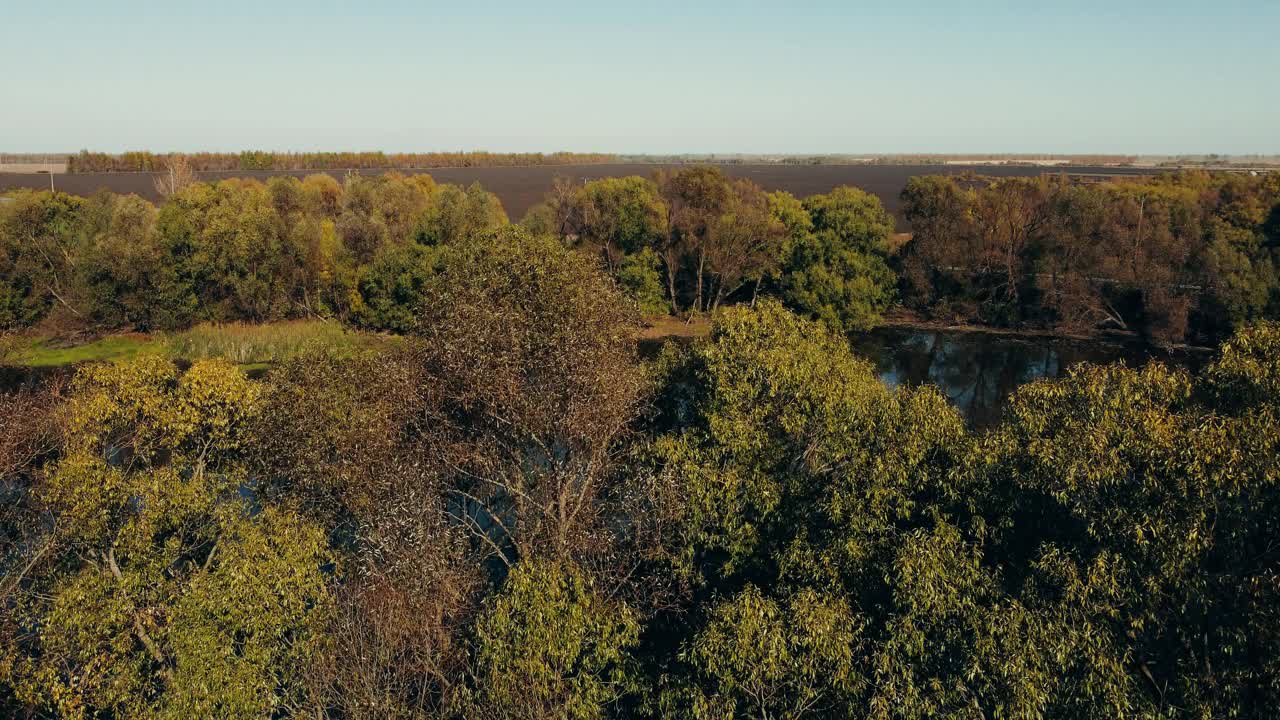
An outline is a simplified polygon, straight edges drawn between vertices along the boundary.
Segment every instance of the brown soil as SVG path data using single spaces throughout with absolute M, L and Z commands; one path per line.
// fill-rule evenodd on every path
M 665 344 L 670 341 L 680 345 L 687 345 L 709 334 L 711 322 L 703 316 L 687 320 L 669 316 L 646 318 L 645 325 L 637 334 L 637 347 L 642 358 L 651 359 L 657 356 Z

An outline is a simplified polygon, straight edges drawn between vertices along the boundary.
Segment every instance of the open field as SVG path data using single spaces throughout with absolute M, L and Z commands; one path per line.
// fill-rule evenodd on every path
M 66 162 L 61 162 L 57 163 L 29 162 L 19 163 L 15 162 L 13 163 L 0 163 L 0 173 L 7 174 L 62 174 L 66 172 Z
M 877 195 L 896 218 L 899 206 L 898 197 L 909 177 L 920 175 L 956 175 L 971 172 L 994 176 L 1038 176 L 1055 169 L 1028 166 L 930 165 L 831 165 L 725 164 L 724 169 L 730 176 L 750 178 L 768 191 L 784 190 L 801 197 L 827 192 L 839 185 L 853 185 Z M 620 163 L 595 165 L 561 166 L 443 168 L 398 171 L 408 174 L 428 173 L 440 182 L 468 185 L 475 181 L 497 195 L 511 218 L 517 221 L 550 190 L 554 177 L 561 176 L 584 180 L 633 175 L 649 176 L 658 169 L 678 166 L 643 163 Z M 153 200 L 158 200 L 151 173 L 84 173 L 58 176 L 54 182 L 59 190 L 85 196 L 102 188 L 120 193 L 134 193 Z M 15 188 L 48 188 L 48 175 L 0 173 L 0 191 Z M 1157 173 L 1153 168 L 1072 167 L 1069 173 L 1096 176 L 1131 176 Z M 312 172 L 252 171 L 200 172 L 201 179 L 212 180 L 234 177 L 253 177 L 261 179 L 279 175 L 306 176 Z M 323 171 L 340 179 L 345 173 L 339 170 Z

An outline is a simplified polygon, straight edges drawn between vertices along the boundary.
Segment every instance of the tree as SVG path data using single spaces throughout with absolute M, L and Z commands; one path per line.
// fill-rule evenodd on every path
M 586 720 L 608 717 L 607 711 L 632 687 L 628 650 L 638 642 L 639 626 L 634 613 L 593 588 L 588 576 L 569 562 L 526 560 L 513 567 L 498 595 L 477 622 L 472 693 L 459 703 L 463 716 L 520 720 L 550 720 L 554 718 Z
M 65 193 L 20 192 L 11 203 L 0 206 L 0 327 L 11 329 L 28 327 L 43 319 L 57 305 L 73 315 L 80 315 L 71 293 L 76 261 L 76 249 L 81 233 L 80 208 L 84 200 Z
M 429 403 L 423 412 L 433 455 L 447 480 L 454 514 L 497 559 L 509 565 L 523 559 L 581 557 L 586 553 L 603 562 L 601 543 L 607 544 L 601 497 L 613 477 L 612 459 L 640 407 L 643 378 L 634 343 L 635 316 L 614 283 L 588 258 L 547 237 L 533 237 L 513 226 L 445 246 L 438 272 L 428 281 L 424 294 L 432 300 L 420 307 L 415 334 Z
M 646 247 L 639 251 L 623 257 L 617 269 L 618 283 L 623 291 L 644 316 L 662 315 L 668 312 L 670 306 L 666 300 L 659 269 L 660 260 L 652 250 Z
M 99 327 L 125 327 L 147 330 L 153 327 L 154 304 L 163 268 L 164 254 L 156 228 L 158 212 L 154 206 L 134 195 L 123 196 L 104 195 L 93 198 L 90 203 L 101 203 L 102 221 L 87 229 L 89 237 L 80 252 L 82 261 L 77 263 L 75 282 L 82 296 L 86 315 Z
M 790 193 L 780 191 L 767 194 L 770 211 L 775 220 L 785 229 L 785 235 L 771 249 L 775 255 L 771 260 L 769 268 L 755 277 L 756 283 L 752 296 L 752 305 L 754 306 L 762 286 L 769 279 L 769 289 L 780 290 L 780 281 L 782 273 L 788 259 L 797 245 L 812 240 L 813 221 L 808 211 L 800 200 Z
M 437 188 L 430 176 L 422 175 L 407 177 L 394 173 L 369 178 L 356 174 L 348 175 L 344 182 L 342 196 L 342 213 L 337 224 L 345 246 L 359 264 L 368 264 L 384 247 L 407 244 L 416 238 L 420 224 L 440 199 L 437 195 L 445 193 L 445 188 Z
M 412 331 L 416 327 L 419 308 L 430 298 L 429 282 L 436 269 L 439 253 L 437 249 L 416 244 L 406 244 L 384 247 L 370 262 L 358 271 L 359 303 L 352 309 L 352 320 L 358 325 L 370 329 L 403 333 Z
M 288 503 L 344 541 L 341 568 L 335 572 L 334 610 L 322 629 L 328 641 L 298 673 L 309 691 L 307 710 L 359 718 L 439 716 L 464 684 L 468 659 L 466 629 L 472 625 L 485 589 L 486 569 L 470 548 L 467 532 L 452 522 L 437 467 L 421 459 L 427 456 L 416 420 L 426 400 L 420 396 L 420 371 L 409 352 L 395 346 L 372 352 L 338 353 L 315 348 L 273 370 L 253 431 L 252 463 L 263 498 Z
M 332 562 L 322 530 L 273 505 L 254 509 L 246 492 L 251 486 L 242 464 L 248 421 L 256 411 L 259 389 L 234 368 L 217 361 L 201 361 L 179 376 L 171 362 L 153 356 L 129 363 L 90 367 L 80 373 L 65 419 L 62 458 L 35 490 L 53 519 L 58 556 L 25 597 L 23 625 L 41 630 L 21 641 L 32 648 L 15 669 L 17 695 L 27 703 L 61 715 L 118 714 L 146 717 L 181 717 L 219 712 L 235 716 L 259 716 L 284 710 L 301 700 L 292 670 L 312 652 L 318 622 L 328 608 L 328 593 L 321 567 Z
M 578 245 L 589 247 L 600 253 L 608 270 L 615 271 L 622 257 L 645 249 L 659 246 L 668 229 L 667 209 L 659 194 L 657 185 L 649 179 L 633 176 L 622 178 L 610 178 L 589 182 L 576 189 L 569 205 L 560 211 L 563 218 L 563 234 L 575 237 Z
M 1219 402 L 1225 408 L 1264 408 L 1280 406 L 1280 322 L 1265 321 L 1243 327 L 1221 346 L 1221 357 L 1207 371 L 1207 378 L 1214 390 Z
M 754 310 L 730 308 L 713 321 L 710 338 L 664 368 L 666 392 L 658 403 L 670 413 L 663 422 L 674 429 L 659 436 L 654 448 L 670 487 L 673 512 L 680 516 L 681 565 L 699 558 L 708 565 L 682 568 L 710 579 L 741 573 L 749 577 L 778 560 L 771 554 L 800 551 L 810 522 L 817 533 L 824 523 L 811 510 L 819 506 L 856 530 L 859 540 L 845 544 L 810 538 L 818 547 L 867 550 L 868 538 L 879 537 L 918 492 L 929 492 L 930 466 L 944 462 L 964 431 L 955 412 L 934 389 L 888 391 L 864 361 L 854 356 L 845 341 L 823 326 L 790 313 L 774 301 L 764 301 Z M 836 568 L 830 558 L 795 567 Z
M 795 309 L 820 319 L 838 332 L 866 329 L 875 324 L 894 297 L 894 276 L 886 261 L 889 240 L 893 227 L 891 219 L 874 196 L 853 188 L 841 187 L 827 195 L 808 198 L 803 205 L 812 219 L 812 232 L 801 232 L 791 244 L 789 256 L 785 260 L 782 282 L 785 300 Z
M 996 181 L 978 193 L 973 208 L 974 229 L 979 242 L 972 266 L 983 286 L 983 311 L 987 318 L 998 323 L 1007 323 L 1018 318 L 1034 285 L 1035 266 L 1034 261 L 1040 237 L 1047 219 L 1046 204 L 1048 186 L 1045 181 L 1016 178 L 1005 178 Z
M 156 323 L 162 327 L 182 327 L 198 316 L 210 320 L 268 320 L 287 315 L 295 290 L 278 282 L 290 260 L 282 245 L 280 221 L 270 195 L 262 182 L 231 179 L 212 184 L 197 183 L 177 192 L 162 206 L 156 224 L 167 256 L 166 276 L 160 281 L 163 317 Z
M 465 189 L 452 185 L 442 185 L 437 188 L 430 204 L 418 219 L 414 232 L 415 241 L 427 245 L 448 245 L 482 232 L 498 228 L 509 223 L 506 214 L 496 196 L 482 189 L 477 182 Z
M 342 207 L 342 186 L 331 176 L 327 174 L 313 174 L 305 177 L 302 181 L 302 193 L 307 212 L 329 220 L 335 220 L 339 217 Z
M 665 368 L 663 433 L 654 445 L 669 503 L 659 506 L 676 517 L 666 545 L 673 572 L 692 574 L 703 590 L 692 598 L 695 605 L 708 595 L 735 596 L 748 586 L 766 586 L 779 595 L 813 602 L 810 615 L 795 614 L 792 622 L 771 619 L 783 604 L 742 596 L 732 614 L 682 627 L 685 663 L 671 677 L 674 689 L 694 687 L 704 713 L 759 712 L 760 697 L 792 712 L 806 701 L 827 707 L 836 717 L 864 708 L 873 717 L 925 717 L 949 714 L 993 716 L 999 707 L 1016 717 L 1034 717 L 1054 677 L 1038 645 L 1024 646 L 1039 630 L 1027 611 L 1003 597 L 998 577 L 982 563 L 981 523 L 970 529 L 967 497 L 982 487 L 953 473 L 968 444 L 958 417 L 936 390 L 890 391 L 830 332 L 767 301 L 756 310 L 730 309 L 716 318 L 709 340 Z M 832 626 L 859 632 L 833 635 Z
M 703 307 L 703 286 L 707 261 L 707 252 L 714 223 L 722 214 L 730 195 L 729 183 L 722 170 L 713 166 L 696 166 L 669 173 L 658 172 L 656 178 L 661 194 L 667 205 L 671 231 L 659 252 L 666 267 L 669 291 L 675 312 L 679 310 L 676 278 L 684 263 L 686 256 L 690 257 L 695 283 L 693 307 L 700 311 Z
M 683 655 L 695 674 L 690 686 L 669 690 L 662 700 L 664 714 L 671 717 L 692 717 L 703 720 L 743 717 L 777 718 L 834 717 L 846 715 L 865 682 L 857 670 L 860 623 L 842 599 L 829 597 L 811 590 L 802 590 L 782 603 L 767 597 L 750 585 L 730 600 L 720 601 L 711 611 L 712 619 Z
M 177 154 L 171 154 L 164 160 L 164 167 L 160 173 L 154 177 L 153 182 L 157 194 L 164 199 L 197 181 L 197 177 L 193 168 L 185 155 Z
M 1275 407 L 1247 381 L 1237 384 L 1237 368 L 1257 368 L 1245 374 L 1264 378 L 1275 366 L 1274 357 L 1262 361 L 1267 330 L 1230 347 L 1208 379 L 1218 383 L 1222 414 L 1203 410 L 1192 377 L 1157 365 L 1138 371 L 1117 367 L 1078 367 L 1063 380 L 1026 385 L 1013 399 L 1008 421 L 976 450 L 973 468 L 990 489 L 988 516 L 1004 518 L 987 551 L 1002 560 L 1007 578 L 1017 581 L 1022 602 L 1044 628 L 1041 652 L 1050 658 L 1069 658 L 1046 700 L 1048 711 L 1067 717 L 1136 716 L 1184 711 L 1205 716 L 1229 716 L 1274 703 L 1278 669 L 1266 647 L 1277 638 L 1271 585 L 1258 579 L 1273 575 L 1275 559 L 1255 551 L 1275 538 L 1277 432 Z
M 732 193 L 723 210 L 709 231 L 705 249 L 706 265 L 712 276 L 714 291 L 708 299 L 709 307 L 697 309 L 716 310 L 725 298 L 737 291 L 750 279 L 762 277 L 774 270 L 787 234 L 787 228 L 773 216 L 768 196 L 751 181 L 739 180 L 732 183 Z
M 1185 264 L 1191 252 L 1192 238 L 1201 234 L 1195 214 L 1193 195 L 1184 188 L 1158 186 L 1115 187 L 1107 222 L 1106 238 L 1109 252 L 1104 268 L 1105 276 L 1115 280 L 1132 295 L 1135 307 L 1130 311 L 1137 325 L 1159 339 L 1171 340 L 1185 336 L 1190 305 L 1180 287 L 1185 284 Z
M 1059 327 L 1079 331 L 1110 324 L 1120 328 L 1126 327 L 1126 319 L 1116 308 L 1105 282 L 1107 271 L 1105 232 L 1106 217 L 1109 210 L 1105 196 L 1086 186 L 1058 186 L 1052 194 L 1049 219 L 1044 230 L 1044 274 L 1039 283 L 1044 296 L 1044 303 Z
M 976 240 L 973 227 L 972 209 L 974 201 L 973 193 L 962 187 L 955 178 L 942 176 L 916 176 L 909 179 L 901 195 L 902 213 L 912 230 L 911 238 L 903 249 L 903 278 L 905 299 L 928 306 L 944 295 L 960 294 L 967 289 L 968 282 L 955 276 L 955 270 L 968 264 L 976 255 Z
M 31 491 L 57 447 L 56 412 L 61 398 L 62 382 L 40 387 L 10 390 L 0 394 L 0 509 L 0 659 L 0 713 L 19 718 L 27 709 L 15 695 L 15 669 L 22 666 L 28 650 L 24 642 L 30 631 L 20 611 L 33 578 L 45 571 L 46 564 L 56 556 L 54 535 L 41 513 L 40 504 Z

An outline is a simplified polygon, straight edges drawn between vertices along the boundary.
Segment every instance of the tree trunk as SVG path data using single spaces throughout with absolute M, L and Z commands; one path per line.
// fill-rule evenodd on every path
M 672 313 L 677 314 L 679 310 L 676 292 L 676 281 L 675 283 L 676 273 L 675 265 L 670 256 L 664 253 L 663 258 L 666 269 L 669 295 Z
M 705 242 L 700 248 L 696 287 L 695 308 L 700 312 L 704 311 L 703 302 L 703 293 L 705 261 Z

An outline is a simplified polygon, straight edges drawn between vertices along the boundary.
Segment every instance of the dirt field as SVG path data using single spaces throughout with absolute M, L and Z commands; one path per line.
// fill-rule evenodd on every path
M 838 185 L 854 185 L 879 196 L 888 210 L 896 216 L 899 205 L 898 197 L 910 176 L 937 174 L 962 174 L 970 171 L 993 176 L 1034 176 L 1058 170 L 1039 167 L 1013 166 L 966 166 L 950 165 L 891 165 L 877 166 L 855 165 L 724 165 L 730 176 L 750 178 L 767 190 L 785 190 L 800 197 L 827 192 Z M 477 182 L 498 196 L 512 219 L 517 221 L 535 204 L 541 201 L 557 175 L 583 180 L 633 175 L 648 176 L 664 166 L 655 164 L 603 164 L 580 166 L 438 168 L 404 173 L 426 172 L 440 182 L 467 184 Z M 151 173 L 102 173 L 57 175 L 54 182 L 59 190 L 86 196 L 99 189 L 138 194 L 153 200 L 157 199 Z M 49 175 L 0 173 L 0 191 L 19 187 L 48 188 Z M 234 171 L 200 174 L 202 179 L 218 179 L 230 177 L 253 177 L 261 179 L 278 175 L 305 176 L 309 172 Z M 1070 173 L 1126 176 L 1150 174 L 1152 170 L 1097 167 L 1072 167 Z M 324 171 L 340 179 L 345 171 Z M 907 229 L 899 219 L 899 230 Z

